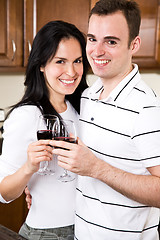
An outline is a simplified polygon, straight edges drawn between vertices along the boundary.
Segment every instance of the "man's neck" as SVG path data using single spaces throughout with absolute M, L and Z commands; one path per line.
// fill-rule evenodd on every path
M 101 79 L 103 83 L 103 87 L 104 87 L 100 95 L 99 99 L 101 100 L 107 98 L 110 94 L 117 86 L 133 69 L 133 66 L 131 66 L 129 70 L 124 74 L 122 75 L 124 76 L 119 77 L 117 76 L 112 79 Z

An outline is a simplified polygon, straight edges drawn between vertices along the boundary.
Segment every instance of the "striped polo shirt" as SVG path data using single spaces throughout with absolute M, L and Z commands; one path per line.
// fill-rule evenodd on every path
M 151 175 L 146 167 L 160 165 L 160 100 L 148 86 L 142 81 L 138 70 L 138 66 L 134 65 L 132 72 L 122 80 L 106 99 L 99 100 L 100 93 L 103 89 L 102 81 L 99 79 L 89 88 L 85 90 L 82 96 L 81 103 L 80 128 L 81 132 L 80 136 L 82 140 L 93 152 L 97 157 L 118 168 L 131 173 L 141 175 Z M 126 197 L 114 190 L 106 184 L 96 179 L 89 177 L 79 176 L 77 185 L 76 208 L 76 222 L 75 239 L 82 240 L 155 240 L 159 239 L 157 229 L 159 222 L 159 216 L 160 212 L 158 208 L 153 208 L 132 200 Z

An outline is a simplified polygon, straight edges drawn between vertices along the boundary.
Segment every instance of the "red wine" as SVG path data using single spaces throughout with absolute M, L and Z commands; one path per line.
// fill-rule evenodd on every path
M 54 140 L 65 141 L 71 143 L 77 143 L 77 140 L 75 138 L 71 137 L 54 137 Z M 56 147 L 54 148 L 60 148 L 66 150 L 68 150 L 66 148 Z
M 66 141 L 67 142 L 73 143 L 77 143 L 77 140 L 75 138 L 71 137 L 54 137 L 54 140 Z
M 48 139 L 52 139 L 52 131 L 50 130 L 38 130 L 37 132 L 37 136 L 38 140 L 43 139 L 47 140 Z

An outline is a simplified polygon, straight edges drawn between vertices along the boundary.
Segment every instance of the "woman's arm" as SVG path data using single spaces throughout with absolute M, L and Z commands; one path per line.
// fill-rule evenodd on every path
M 42 150 L 45 146 L 40 141 L 36 143 L 30 144 L 37 140 L 37 131 L 38 117 L 41 113 L 39 109 L 35 106 L 28 105 L 15 108 L 4 123 L 3 144 L 2 153 L 0 163 L 0 193 L 5 200 L 9 201 L 19 197 L 23 191 L 26 185 L 34 172 L 36 172 L 39 166 L 39 163 L 42 159 L 37 159 L 35 154 L 42 154 Z M 27 148 L 28 150 L 28 156 L 27 153 Z M 39 162 L 36 163 L 39 160 Z
M 21 168 L 20 168 L 14 173 L 8 176 L 7 176 L 1 181 L 0 186 L 0 192 L 2 196 L 6 201 L 10 201 L 15 199 L 19 197 L 23 192 L 27 184 L 31 177 L 39 168 L 39 163 L 42 161 L 47 161 L 52 160 L 52 148 L 48 145 L 50 140 L 40 140 L 29 145 L 28 150 L 28 158 Z

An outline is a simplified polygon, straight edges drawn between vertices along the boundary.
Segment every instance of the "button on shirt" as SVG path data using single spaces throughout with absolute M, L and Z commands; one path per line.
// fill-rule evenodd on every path
M 160 165 L 160 100 L 148 86 L 142 81 L 138 70 L 138 66 L 134 64 L 134 68 L 130 74 L 122 80 L 106 99 L 99 100 L 100 93 L 104 89 L 100 78 L 91 87 L 84 91 L 81 102 L 81 114 L 80 119 L 81 139 L 93 152 L 97 157 L 118 168 L 130 173 L 144 175 L 150 175 L 147 167 Z M 121 240 L 155 240 L 159 239 L 157 229 L 159 221 L 159 209 L 147 206 L 132 200 L 124 196 L 111 188 L 106 184 L 94 178 L 78 176 L 76 212 L 76 228 L 75 237 L 79 240 Z

